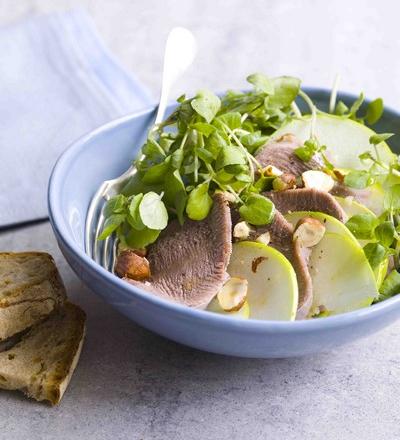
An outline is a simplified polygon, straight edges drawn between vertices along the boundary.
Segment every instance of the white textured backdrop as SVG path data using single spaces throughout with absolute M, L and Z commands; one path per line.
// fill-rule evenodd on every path
M 382 96 L 388 104 L 400 108 L 400 34 L 399 30 L 400 2 L 391 0 L 226 0 L 0 0 L 0 24 L 13 22 L 25 14 L 63 10 L 78 6 L 84 7 L 92 16 L 107 45 L 122 63 L 157 95 L 159 85 L 163 44 L 169 29 L 175 25 L 184 25 L 193 30 L 199 40 L 199 52 L 194 67 L 183 80 L 176 94 L 204 87 L 219 90 L 229 87 L 236 88 L 243 86 L 245 77 L 249 72 L 262 71 L 270 75 L 287 74 L 300 76 L 306 85 L 330 87 L 334 76 L 338 71 L 342 77 L 342 90 L 358 92 L 363 89 L 369 97 Z

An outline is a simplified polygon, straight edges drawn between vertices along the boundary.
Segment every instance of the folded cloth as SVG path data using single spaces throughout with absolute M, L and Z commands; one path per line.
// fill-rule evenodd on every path
M 134 77 L 126 72 L 122 68 L 103 46 L 90 19 L 82 9 L 68 12 L 26 18 L 21 22 L 0 29 L 0 228 L 19 223 L 47 217 L 46 194 L 48 178 L 58 156 L 71 142 L 92 129 L 112 119 L 150 105 L 152 101 L 150 96 Z

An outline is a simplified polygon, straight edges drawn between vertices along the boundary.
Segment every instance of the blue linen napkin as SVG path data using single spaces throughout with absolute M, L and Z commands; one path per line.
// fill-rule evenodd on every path
M 122 68 L 104 47 L 89 17 L 81 9 L 68 12 L 26 18 L 21 22 L 0 29 L 0 228 L 19 223 L 47 217 L 46 194 L 49 175 L 58 156 L 71 142 L 92 129 L 110 120 L 150 105 L 154 101 L 136 79 Z

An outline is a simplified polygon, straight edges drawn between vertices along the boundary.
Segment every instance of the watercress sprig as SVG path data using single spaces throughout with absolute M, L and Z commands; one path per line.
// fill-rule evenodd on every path
M 246 79 L 254 88 L 247 92 L 228 92 L 220 98 L 208 90 L 201 90 L 193 98 L 179 97 L 177 107 L 165 121 L 150 130 L 146 141 L 142 148 L 142 156 L 134 162 L 138 171 L 118 195 L 109 200 L 106 210 L 107 219 L 100 240 L 115 232 L 122 245 L 136 248 L 146 246 L 156 240 L 161 230 L 165 228 L 170 218 L 176 217 L 181 224 L 188 218 L 197 221 L 205 219 L 212 206 L 215 191 L 223 191 L 236 206 L 243 219 L 254 225 L 263 225 L 272 221 L 274 214 L 274 204 L 261 194 L 272 182 L 264 177 L 260 166 L 254 157 L 258 149 L 265 144 L 272 133 L 286 123 L 298 112 L 294 102 L 300 91 L 300 79 L 289 77 L 269 78 L 257 72 Z

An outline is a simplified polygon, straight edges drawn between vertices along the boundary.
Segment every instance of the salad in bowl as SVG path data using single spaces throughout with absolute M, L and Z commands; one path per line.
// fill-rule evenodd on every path
M 131 284 L 153 295 L 187 306 L 242 319 L 271 320 L 293 320 L 321 318 L 370 306 L 400 292 L 399 256 L 400 206 L 400 161 L 386 143 L 392 133 L 377 133 L 371 128 L 383 114 L 383 101 L 379 98 L 362 107 L 363 94 L 350 106 L 336 100 L 336 86 L 332 91 L 328 112 L 320 110 L 302 89 L 300 80 L 292 77 L 270 78 L 262 74 L 253 74 L 246 78 L 253 87 L 250 91 L 238 92 L 229 91 L 220 97 L 207 90 L 201 90 L 193 97 L 180 96 L 176 109 L 161 123 L 151 128 L 140 155 L 135 162 L 137 172 L 105 206 L 106 221 L 98 240 L 103 240 L 113 234 L 118 242 L 118 253 L 114 273 Z M 307 106 L 307 112 L 299 109 L 300 100 Z

